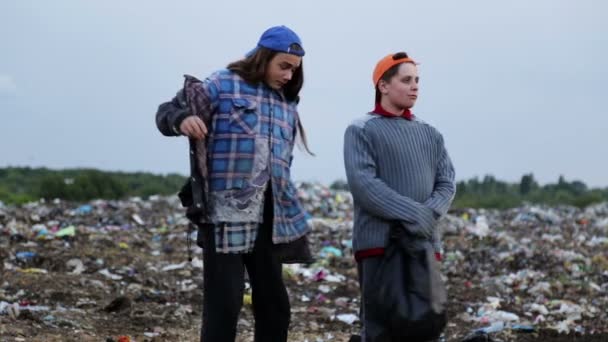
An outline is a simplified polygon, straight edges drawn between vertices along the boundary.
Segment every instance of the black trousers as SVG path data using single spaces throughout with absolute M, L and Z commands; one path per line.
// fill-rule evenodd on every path
M 264 222 L 260 225 L 253 252 L 244 254 L 229 253 L 231 254 L 216 253 L 214 227 L 210 226 L 202 231 L 204 273 L 203 294 L 203 313 L 201 335 L 201 342 L 235 342 L 238 318 L 242 305 L 244 290 L 244 272 L 246 268 L 252 290 L 252 302 L 255 321 L 254 342 L 286 342 L 290 320 L 290 307 L 288 295 L 282 277 L 282 265 L 272 252 L 273 203 L 270 187 L 266 194 L 264 213 Z
M 375 322 L 368 320 L 366 316 L 366 308 L 364 304 L 366 300 L 364 293 L 368 287 L 373 287 L 373 277 L 382 260 L 382 257 L 369 257 L 358 262 L 357 267 L 359 279 L 359 283 L 361 292 L 361 298 L 360 319 L 362 323 L 361 342 L 393 342 L 390 337 L 388 330 L 383 326 Z M 375 340 L 372 336 L 376 336 Z

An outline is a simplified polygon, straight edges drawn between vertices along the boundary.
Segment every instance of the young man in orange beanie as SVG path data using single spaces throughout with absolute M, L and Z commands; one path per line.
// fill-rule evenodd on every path
M 371 282 L 388 242 L 390 229 L 393 222 L 399 222 L 409 233 L 432 241 L 439 260 L 441 247 L 436 227 L 437 220 L 448 211 L 455 194 L 454 169 L 445 147 L 442 135 L 432 126 L 420 120 L 410 112 L 418 97 L 418 86 L 419 78 L 416 62 L 403 52 L 386 56 L 378 62 L 373 73 L 373 82 L 376 92 L 374 110 L 352 123 L 345 132 L 344 149 L 344 158 L 347 177 L 355 206 L 355 218 L 353 230 L 353 247 L 358 265 L 361 290 L 364 295 L 366 287 L 374 286 Z M 377 336 L 384 336 L 381 341 L 393 341 L 387 328 L 380 323 L 366 319 L 366 306 L 362 304 L 362 317 L 363 329 L 361 339 L 366 342 L 378 341 Z

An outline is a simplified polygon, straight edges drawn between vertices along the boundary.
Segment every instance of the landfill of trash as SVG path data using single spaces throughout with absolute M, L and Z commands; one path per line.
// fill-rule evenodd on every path
M 201 321 L 202 250 L 192 243 L 192 261 L 188 262 L 188 222 L 176 196 L 153 196 L 145 200 L 138 198 L 120 201 L 98 200 L 87 203 L 73 203 L 57 200 L 50 202 L 41 201 L 20 206 L 0 205 L 0 341 L 198 341 Z M 444 250 L 441 264 L 449 299 L 448 310 L 449 320 L 442 341 L 608 341 L 608 202 L 581 209 L 567 206 L 551 207 L 528 205 L 508 210 L 469 209 L 452 211 L 439 222 Z M 310 265 L 285 265 L 284 274 L 290 297 L 292 313 L 289 341 L 346 341 L 360 330 L 359 313 L 360 303 L 356 267 L 352 251 L 352 197 L 348 192 L 331 190 L 321 184 L 303 183 L 298 185 L 299 196 L 309 213 L 313 232 L 309 238 L 316 262 Z M 251 294 L 247 285 L 239 323 L 239 342 L 253 341 L 253 318 L 251 310 Z

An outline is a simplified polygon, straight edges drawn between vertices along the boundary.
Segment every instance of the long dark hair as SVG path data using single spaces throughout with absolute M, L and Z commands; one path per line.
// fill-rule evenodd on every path
M 244 58 L 229 64 L 227 69 L 237 74 L 250 84 L 257 84 L 261 82 L 265 82 L 266 71 L 270 62 L 278 52 L 264 47 L 259 46 L 254 53 Z M 295 70 L 291 79 L 282 88 L 283 94 L 288 101 L 292 101 L 299 102 L 299 93 L 304 83 L 303 66 L 302 61 L 300 66 Z M 305 131 L 300 118 L 297 119 L 297 133 L 299 133 L 301 143 L 306 151 L 311 155 L 315 155 L 309 150 Z M 302 50 L 301 46 L 297 44 L 293 44 L 289 47 L 293 51 Z

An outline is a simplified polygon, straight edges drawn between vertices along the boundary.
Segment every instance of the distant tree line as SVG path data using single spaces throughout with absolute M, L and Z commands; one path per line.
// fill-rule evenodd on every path
M 531 172 L 530 174 L 523 175 L 519 183 L 509 183 L 497 180 L 492 176 L 485 176 L 482 180 L 475 178 L 457 183 L 457 193 L 454 203 L 454 207 L 461 208 L 467 207 L 490 208 L 508 208 L 518 206 L 525 202 L 532 203 L 542 203 L 551 205 L 564 204 L 576 206 L 581 208 L 597 202 L 608 201 L 608 188 L 600 189 L 591 189 L 584 183 L 580 181 L 568 181 L 561 175 L 557 182 L 540 186 Z
M 9 204 L 19 204 L 37 200 L 43 198 L 49 200 L 57 198 L 74 201 L 87 201 L 93 199 L 118 199 L 136 196 L 146 198 L 152 194 L 169 195 L 177 193 L 185 181 L 185 176 L 177 174 L 160 175 L 143 172 L 112 172 L 93 169 L 77 169 L 55 170 L 44 168 L 10 167 L 0 169 L 0 201 Z M 583 207 L 596 202 L 608 201 L 608 188 L 600 189 L 590 189 L 582 181 L 567 181 L 561 175 L 557 182 L 540 186 L 531 173 L 522 176 L 520 183 L 510 183 L 498 180 L 489 174 L 481 179 L 477 177 L 457 183 L 457 193 L 452 208 L 506 208 L 515 207 L 525 203 L 566 204 Z M 348 190 L 348 184 L 341 179 L 330 185 L 332 189 Z
M 481 179 L 477 177 L 457 183 L 457 191 L 452 208 L 497 208 L 502 209 L 516 207 L 526 203 L 540 203 L 552 205 L 562 204 L 573 205 L 579 207 L 584 207 L 590 204 L 604 201 L 608 201 L 608 188 L 600 189 L 589 189 L 585 183 L 578 181 L 567 181 L 561 175 L 557 182 L 540 186 L 531 172 L 522 176 L 519 183 L 510 183 L 498 180 L 493 176 L 487 175 Z M 333 183 L 330 188 L 348 190 L 348 184 L 341 180 Z
M 36 200 L 43 198 L 48 200 L 57 198 L 74 201 L 87 201 L 93 199 L 118 199 L 135 196 L 146 197 L 156 194 L 167 195 L 176 193 L 181 187 L 185 181 L 185 177 L 178 174 L 158 175 L 142 172 L 129 173 L 125 172 L 111 172 L 92 169 L 77 169 L 53 170 L 45 168 L 10 167 L 8 168 L 0 168 L 0 201 L 9 204 L 19 204 Z

